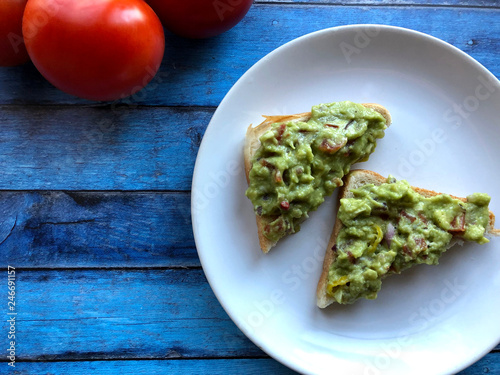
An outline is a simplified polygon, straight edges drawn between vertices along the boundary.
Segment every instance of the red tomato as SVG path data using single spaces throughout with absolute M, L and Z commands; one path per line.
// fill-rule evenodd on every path
M 21 64 L 28 61 L 29 57 L 25 47 L 22 35 L 22 20 L 25 7 L 27 0 L 0 0 L 0 66 L 13 66 Z
M 218 35 L 232 28 L 246 15 L 254 0 L 146 0 L 160 17 L 164 27 L 181 36 L 192 38 L 206 38 Z
M 152 9 L 143 0 L 28 0 L 23 20 L 23 34 L 28 52 L 34 64 L 43 76 L 56 87 L 70 94 L 92 100 L 114 100 L 131 95 L 146 86 L 156 73 L 161 63 L 165 47 L 163 29 L 160 21 Z

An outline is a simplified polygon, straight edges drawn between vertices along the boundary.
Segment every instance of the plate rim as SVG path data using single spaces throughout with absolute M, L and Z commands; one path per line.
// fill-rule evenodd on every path
M 219 291 L 214 287 L 215 279 L 208 266 L 208 261 L 200 250 L 201 241 L 196 218 L 196 198 L 198 194 L 195 189 L 200 174 L 199 157 L 207 146 L 205 136 L 213 131 L 213 123 L 219 112 L 224 110 L 225 104 L 233 91 L 250 75 L 268 60 L 282 51 L 306 40 L 341 31 L 361 30 L 371 27 L 376 27 L 381 29 L 414 37 L 419 37 L 459 55 L 469 63 L 473 65 L 492 81 L 500 88 L 500 80 L 483 65 L 471 56 L 452 44 L 427 33 L 403 27 L 383 24 L 351 24 L 322 29 L 305 34 L 289 41 L 272 50 L 257 61 L 234 83 L 216 108 L 206 129 L 198 151 L 193 172 L 191 195 L 191 204 L 192 226 L 196 249 L 203 271 L 210 286 L 219 303 L 232 321 L 247 338 L 263 351 L 275 360 L 296 372 L 303 373 L 308 373 L 308 369 L 302 368 L 300 364 L 276 353 L 273 347 L 266 345 L 263 338 L 248 331 L 237 314 L 232 314 L 230 306 L 219 293 Z M 491 351 L 499 343 L 494 343 L 478 354 L 467 358 L 459 363 L 455 363 L 450 369 L 454 374 L 472 365 Z

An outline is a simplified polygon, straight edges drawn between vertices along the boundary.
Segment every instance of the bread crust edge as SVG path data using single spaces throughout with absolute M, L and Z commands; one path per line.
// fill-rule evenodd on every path
M 249 174 L 252 167 L 252 160 L 253 156 L 260 146 L 259 138 L 271 128 L 272 124 L 293 121 L 308 121 L 311 116 L 311 112 L 306 112 L 292 115 L 262 116 L 266 119 L 258 125 L 254 127 L 251 125 L 247 128 L 244 146 L 244 165 L 247 184 L 249 184 Z M 261 249 L 264 253 L 268 253 L 270 249 L 276 245 L 277 241 L 275 242 L 268 239 L 264 236 L 264 228 L 268 223 L 265 217 L 255 215 L 259 242 Z M 392 120 L 389 111 L 384 107 L 375 103 L 362 103 L 363 106 L 373 109 L 381 114 L 385 118 L 387 128 L 390 125 Z
M 336 239 L 342 227 L 341 221 L 337 217 L 336 219 L 325 254 L 322 270 L 319 280 L 316 293 L 318 307 L 325 308 L 336 301 L 327 295 L 327 286 L 329 269 L 335 259 L 335 255 L 333 248 L 336 243 Z M 373 171 L 361 169 L 357 169 L 351 171 L 346 177 L 345 183 L 339 192 L 338 199 L 338 208 L 340 205 L 340 199 L 351 197 L 350 190 L 369 183 L 379 185 L 386 182 L 387 178 Z M 500 230 L 494 229 L 495 219 L 493 212 L 489 211 L 489 223 L 485 233 L 491 235 L 496 236 L 500 236 Z M 444 194 L 434 191 L 417 187 L 411 186 L 414 190 L 425 197 L 429 197 Z M 452 197 L 465 202 L 466 198 L 449 195 Z M 458 241 L 452 241 L 447 248 L 449 248 L 455 245 Z

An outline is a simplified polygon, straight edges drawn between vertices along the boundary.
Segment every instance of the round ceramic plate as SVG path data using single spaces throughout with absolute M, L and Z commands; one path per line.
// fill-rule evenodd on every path
M 282 240 L 266 256 L 260 251 L 252 203 L 245 197 L 246 183 L 243 168 L 243 147 L 246 127 L 262 122 L 261 115 L 279 115 L 306 112 L 315 104 L 345 100 L 379 103 L 390 111 L 393 121 L 369 161 L 355 166 L 408 180 L 412 185 L 462 196 L 478 191 L 492 195 L 491 210 L 500 212 L 500 178 L 497 170 L 500 157 L 500 84 L 493 75 L 471 57 L 445 42 L 419 32 L 388 26 L 356 25 L 323 30 L 299 38 L 273 51 L 245 73 L 229 92 L 212 118 L 201 145 L 195 168 L 192 193 L 192 215 L 195 240 L 205 274 L 220 303 L 239 328 L 255 343 L 274 358 L 300 373 L 401 374 L 434 374 L 455 373 L 482 357 L 500 341 L 500 238 L 481 246 L 474 243 L 449 249 L 437 266 L 421 265 L 385 279 L 377 300 L 361 300 L 350 306 L 334 305 L 322 310 L 315 306 L 315 293 L 326 245 L 335 218 L 336 196 L 331 197 L 303 224 L 300 232 Z

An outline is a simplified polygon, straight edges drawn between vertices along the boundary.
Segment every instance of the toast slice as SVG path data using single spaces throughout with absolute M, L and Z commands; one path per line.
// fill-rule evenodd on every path
M 247 182 L 250 186 L 250 173 L 254 156 L 261 146 L 260 137 L 273 128 L 273 125 L 302 122 L 308 122 L 311 118 L 312 112 L 299 113 L 301 114 L 281 116 L 262 116 L 266 119 L 262 123 L 255 127 L 249 126 L 247 130 L 244 147 L 244 163 Z M 256 220 L 260 247 L 265 254 L 279 241 L 270 239 L 265 235 L 265 228 L 269 226 L 277 216 L 267 215 L 259 215 L 257 207 L 253 207 L 256 211 Z M 368 103 L 362 105 L 366 108 L 373 110 L 379 113 L 385 121 L 385 126 L 388 127 L 391 123 L 391 117 L 387 109 L 382 106 L 377 104 Z M 341 171 L 340 177 L 335 179 L 338 187 L 342 185 L 342 178 L 344 174 L 348 172 L 350 165 L 347 170 Z M 300 224 L 303 219 L 297 221 L 296 225 Z M 340 148 L 337 152 L 341 153 L 344 149 Z
M 354 250 L 351 243 L 345 241 L 347 237 L 343 237 L 345 242 L 337 243 L 342 229 L 349 231 L 353 227 L 346 227 L 339 218 L 340 211 L 337 216 L 327 248 L 324 260 L 322 272 L 317 288 L 317 303 L 318 307 L 323 308 L 335 302 L 347 304 L 355 302 L 343 297 L 351 293 L 347 288 L 360 288 L 349 281 L 349 277 L 355 280 L 353 275 L 357 275 L 352 270 L 344 280 L 344 276 L 339 278 L 336 269 L 342 268 L 345 264 L 345 253 L 348 260 L 357 264 L 366 264 L 362 257 L 366 256 L 369 251 L 366 250 L 362 255 L 355 259 L 350 250 Z M 395 182 L 395 180 L 391 181 L 380 175 L 374 172 L 366 170 L 354 170 L 345 178 L 345 184 L 339 192 L 339 212 L 342 205 L 347 206 L 355 200 L 343 199 L 355 197 L 352 190 L 371 184 L 379 186 L 387 182 Z M 466 226 L 469 225 L 469 219 L 465 218 L 466 213 L 464 212 L 463 220 L 453 220 L 448 231 L 452 236 L 441 253 L 445 251 L 457 243 L 462 244 L 464 240 L 463 236 Z M 373 249 L 373 260 L 377 256 L 386 256 L 387 253 L 382 254 L 383 248 L 380 244 L 389 248 L 388 250 L 394 248 L 387 241 L 387 232 L 392 231 L 398 234 L 405 222 L 397 221 L 391 230 L 389 230 L 389 224 L 382 230 L 386 233 L 381 233 L 377 241 L 375 241 L 375 249 Z M 437 258 L 433 261 L 423 254 L 429 250 L 431 245 L 429 240 L 429 249 L 427 243 L 428 239 L 424 238 L 425 244 L 420 240 L 413 243 L 423 244 L 414 252 L 423 251 L 421 254 L 414 254 L 406 247 L 406 242 L 403 247 L 403 251 L 410 251 L 403 257 L 417 257 L 414 264 L 426 263 L 427 264 L 437 264 Z M 486 226 L 483 227 L 485 235 L 500 235 L 500 231 L 494 228 L 495 217 L 493 213 L 487 209 L 487 202 L 484 208 Z M 436 216 L 432 219 L 417 215 L 409 215 L 404 211 L 400 211 L 400 220 L 409 220 L 405 223 L 417 228 L 419 224 L 419 220 L 425 220 L 422 225 L 431 227 L 431 224 L 427 224 L 428 219 L 430 223 Z M 447 196 L 465 202 L 469 201 L 467 199 L 448 195 L 416 187 L 410 187 L 417 193 L 426 198 L 441 196 Z M 399 273 L 410 266 L 397 267 L 400 269 L 393 269 L 394 262 L 385 273 L 377 276 L 381 279 L 391 274 Z M 370 294 L 360 296 L 370 299 L 376 298 L 377 290 Z M 336 273 L 329 285 L 329 274 L 330 270 Z M 374 208 L 368 216 L 382 215 L 383 214 L 373 212 Z M 365 197 L 358 192 L 356 195 L 356 199 Z M 476 242 L 483 243 L 488 241 L 484 239 Z M 366 285 L 371 282 L 364 278 Z M 360 214 L 360 220 L 363 220 L 364 215 Z M 383 221 L 391 219 L 383 217 Z M 331 293 L 327 292 L 330 285 Z M 345 289 L 339 292 L 340 288 Z M 377 267 L 370 266 L 372 269 Z M 409 239 L 412 234 L 407 237 Z

